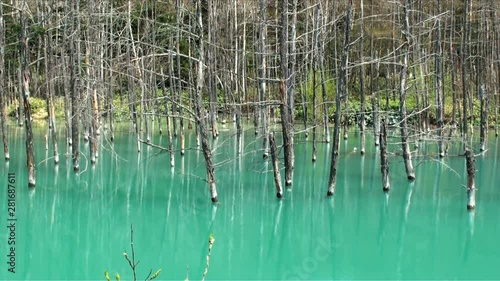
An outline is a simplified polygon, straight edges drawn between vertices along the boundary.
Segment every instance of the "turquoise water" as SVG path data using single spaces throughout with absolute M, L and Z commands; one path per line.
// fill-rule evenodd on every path
M 103 272 L 108 271 L 112 278 L 118 272 L 124 280 L 132 280 L 132 272 L 122 254 L 125 249 L 130 256 L 130 224 L 134 229 L 134 243 L 139 281 L 144 279 L 150 270 L 163 269 L 158 280 L 183 280 L 188 273 L 191 280 L 200 280 L 204 270 L 210 232 L 215 236 L 207 279 L 215 280 L 408 279 L 498 279 L 500 275 L 500 189 L 498 140 L 491 136 L 486 154 L 477 157 L 477 209 L 473 212 L 466 211 L 465 162 L 464 157 L 450 156 L 441 161 L 434 158 L 435 144 L 422 142 L 420 156 L 415 159 L 416 181 L 410 184 L 406 179 L 401 156 L 391 156 L 390 161 L 391 190 L 387 195 L 382 192 L 378 150 L 374 147 L 371 133 L 367 137 L 367 154 L 363 157 L 352 150 L 360 145 L 357 134 L 352 129 L 350 139 L 342 141 L 337 186 L 333 198 L 326 198 L 330 153 L 330 145 L 323 143 L 318 144 L 318 162 L 311 163 L 312 145 L 301 136 L 296 137 L 296 163 L 293 189 L 286 192 L 283 201 L 276 200 L 271 165 L 262 159 L 261 142 L 249 129 L 238 144 L 231 123 L 212 144 L 214 148 L 219 205 L 212 205 L 206 183 L 203 156 L 194 145 L 194 131 L 186 131 L 186 155 L 182 158 L 177 152 L 174 169 L 170 167 L 168 154 L 146 146 L 138 154 L 133 136 L 125 125 L 117 132 L 115 143 L 110 144 L 103 140 L 97 165 L 92 167 L 82 155 L 81 174 L 73 173 L 70 157 L 62 155 L 59 167 L 54 167 L 50 151 L 45 151 L 44 130 L 41 126 L 36 132 L 37 186 L 33 191 L 28 190 L 25 169 L 24 128 L 10 127 L 11 160 L 0 169 L 4 195 L 0 197 L 0 220 L 7 226 L 7 173 L 16 173 L 16 273 L 7 272 L 9 230 L 5 226 L 0 232 L 1 280 L 105 280 Z M 152 143 L 167 146 L 167 137 L 154 134 Z M 88 146 L 82 144 L 83 154 L 88 157 Z M 400 147 L 393 143 L 388 149 L 395 152 Z M 453 146 L 450 154 L 458 154 L 460 148 Z M 60 145 L 60 153 L 66 153 L 65 147 Z M 398 142 L 398 138 L 390 138 L 390 142 Z

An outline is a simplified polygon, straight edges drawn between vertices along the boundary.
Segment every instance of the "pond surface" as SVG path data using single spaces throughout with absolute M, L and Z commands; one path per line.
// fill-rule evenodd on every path
M 168 154 L 146 146 L 138 154 L 133 135 L 125 125 L 116 135 L 115 143 L 111 145 L 104 140 L 100 149 L 98 163 L 93 168 L 82 155 L 81 174 L 77 175 L 72 171 L 71 159 L 63 155 L 57 169 L 53 164 L 50 151 L 45 151 L 44 128 L 36 128 L 37 185 L 35 191 L 28 191 L 25 167 L 24 128 L 9 127 L 11 155 L 10 163 L 0 165 L 3 195 L 0 201 L 0 221 L 7 226 L 7 173 L 16 173 L 16 265 L 14 274 L 7 271 L 9 229 L 4 226 L 0 232 L 1 280 L 105 280 L 103 272 L 108 270 L 112 279 L 117 272 L 126 280 L 132 280 L 132 273 L 123 255 L 125 249 L 130 256 L 130 224 L 134 229 L 134 244 L 139 280 L 144 280 L 150 270 L 163 269 L 158 280 L 184 280 L 188 272 L 190 280 L 201 280 L 205 266 L 209 236 L 212 232 L 215 237 L 207 279 L 215 280 L 350 279 L 497 279 L 500 275 L 500 188 L 498 140 L 490 136 L 487 153 L 477 157 L 477 208 L 473 213 L 466 210 L 466 184 L 465 161 L 463 157 L 450 156 L 441 161 L 435 159 L 436 145 L 424 142 L 420 144 L 421 155 L 415 159 L 416 181 L 410 184 L 406 179 L 401 156 L 391 156 L 390 161 L 391 191 L 386 195 L 382 191 L 378 149 L 374 147 L 371 133 L 367 135 L 367 154 L 363 157 L 352 150 L 359 145 L 359 136 L 353 129 L 347 142 L 342 140 L 337 185 L 333 198 L 326 198 L 331 144 L 319 143 L 318 162 L 311 163 L 312 145 L 301 136 L 296 137 L 296 163 L 293 190 L 285 192 L 284 200 L 276 200 L 270 162 L 262 160 L 261 141 L 249 129 L 238 144 L 231 123 L 228 130 L 221 129 L 219 140 L 213 141 L 219 204 L 211 204 L 206 182 L 203 155 L 195 146 L 194 130 L 186 130 L 186 155 L 181 158 L 177 152 L 174 169 L 170 167 Z M 166 147 L 168 138 L 155 133 L 152 142 Z M 399 150 L 398 138 L 390 138 L 390 151 Z M 449 153 L 457 155 L 460 150 L 456 143 Z M 83 154 L 88 157 L 88 145 L 82 144 Z M 60 153 L 65 154 L 66 148 L 60 145 Z

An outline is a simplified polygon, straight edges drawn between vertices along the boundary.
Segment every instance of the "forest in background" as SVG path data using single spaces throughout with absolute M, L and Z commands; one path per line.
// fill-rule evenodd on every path
M 29 185 L 35 187 L 35 169 L 31 122 L 38 117 L 47 119 L 55 164 L 59 161 L 57 129 L 64 131 L 66 145 L 71 147 L 74 171 L 79 171 L 80 138 L 89 143 L 91 163 L 96 163 L 100 136 L 113 141 L 115 121 L 130 120 L 134 125 L 138 152 L 143 144 L 150 145 L 152 120 L 172 138 L 180 138 L 180 148 L 160 148 L 170 151 L 172 165 L 175 150 L 184 155 L 184 130 L 194 124 L 207 165 L 207 179 L 213 201 L 217 201 L 216 183 L 208 135 L 217 138 L 219 123 L 236 122 L 237 135 L 241 134 L 244 117 L 251 121 L 256 135 L 261 136 L 263 158 L 276 152 L 274 137 L 268 126 L 278 118 L 282 126 L 285 175 L 285 185 L 292 186 L 294 165 L 293 140 L 295 133 L 312 134 L 314 162 L 316 142 L 334 142 L 328 195 L 334 192 L 340 130 L 347 139 L 350 124 L 358 126 L 361 133 L 360 154 L 365 153 L 364 140 L 367 127 L 373 128 L 376 146 L 380 144 L 386 125 L 400 129 L 403 155 L 408 178 L 414 179 L 408 140 L 432 136 L 439 144 L 439 156 L 445 156 L 449 139 L 458 131 L 466 148 L 473 126 L 480 126 L 480 151 L 485 149 L 484 140 L 488 127 L 498 128 L 499 35 L 498 26 L 498 0 L 433 1 L 413 0 L 388 1 L 348 0 L 344 1 L 278 0 L 239 1 L 235 0 L 109 1 L 3 0 L 0 12 L 0 77 L 2 129 L 5 155 L 9 158 L 6 130 L 6 114 L 17 119 L 17 125 L 26 127 Z M 282 196 L 281 183 L 277 181 L 277 196 Z M 280 180 L 278 163 L 274 175 Z M 329 124 L 335 125 L 332 134 Z M 273 162 L 281 160 L 273 155 Z

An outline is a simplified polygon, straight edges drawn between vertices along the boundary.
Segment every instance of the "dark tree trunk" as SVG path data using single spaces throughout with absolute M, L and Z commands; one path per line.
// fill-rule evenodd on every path
M 72 15 L 71 36 L 67 41 L 70 45 L 69 58 L 70 80 L 70 93 L 71 97 L 72 121 L 71 130 L 72 140 L 72 149 L 73 169 L 76 173 L 79 169 L 80 145 L 79 132 L 80 114 L 78 106 L 78 102 L 80 101 L 79 88 L 78 83 L 80 75 L 80 70 L 77 52 L 78 48 L 79 28 L 78 20 L 79 8 L 78 1 L 71 4 L 73 15 Z
M 279 164 L 278 152 L 274 133 L 271 133 L 269 137 L 270 141 L 270 145 L 272 161 L 273 165 L 274 177 L 276 190 L 276 194 L 277 198 L 282 198 L 283 196 L 283 190 L 282 186 L 281 179 Z
M 202 8 L 201 6 L 202 0 L 197 0 L 197 31 L 198 37 L 197 41 L 199 56 L 197 64 L 197 76 L 196 91 L 194 99 L 194 106 L 196 117 L 195 117 L 198 125 L 198 129 L 200 133 L 202 149 L 206 164 L 207 181 L 208 183 L 212 202 L 217 202 L 218 200 L 216 188 L 216 184 L 214 167 L 212 161 L 212 155 L 208 140 L 207 132 L 205 126 L 204 119 L 205 113 L 202 102 L 202 93 L 204 82 L 204 56 L 203 29 Z
M 487 122 L 488 118 L 487 101 L 487 95 L 485 92 L 485 86 L 483 82 L 479 86 L 480 109 L 480 151 L 485 151 L 485 143 L 487 136 Z M 484 72 L 483 74 L 482 70 L 480 75 L 484 75 Z M 479 69 L 486 69 L 484 68 L 479 68 L 478 71 L 479 73 Z
M 387 192 L 388 191 L 390 190 L 389 171 L 388 155 L 387 150 L 387 122 L 385 118 L 382 123 L 382 128 L 380 138 L 380 145 L 381 167 L 382 181 L 383 187 L 383 191 Z
M 470 210 L 475 209 L 476 201 L 475 195 L 476 191 L 475 184 L 475 173 L 476 169 L 475 164 L 475 157 L 473 151 L 467 148 L 466 149 L 465 154 L 466 158 L 467 174 L 467 209 Z
M 445 153 L 444 145 L 443 140 L 443 118 L 444 108 L 443 99 L 444 92 L 442 91 L 443 83 L 443 72 L 441 68 L 441 60 L 442 52 L 440 44 L 441 44 L 441 21 L 440 17 L 441 9 L 441 1 L 439 0 L 437 2 L 437 27 L 435 35 L 434 56 L 435 54 L 435 98 L 437 107 L 436 108 L 437 129 L 438 145 L 438 151 L 439 157 L 444 157 Z
M 24 9 L 28 7 L 26 1 L 23 1 L 23 8 L 21 9 L 20 22 L 21 27 L 20 36 L 20 48 L 21 70 L 22 83 L 21 92 L 23 97 L 25 121 L 26 141 L 27 169 L 28 167 L 28 185 L 30 188 L 35 187 L 36 183 L 35 166 L 35 157 L 33 141 L 32 120 L 30 98 L 30 76 L 28 66 L 28 45 L 27 30 L 28 28 Z
M 339 78 L 336 91 L 336 103 L 334 123 L 334 137 L 331 157 L 330 174 L 327 195 L 331 197 L 334 193 L 336 182 L 337 169 L 339 152 L 340 136 L 340 128 L 341 106 L 342 98 L 344 98 L 347 93 L 346 89 L 347 81 L 347 72 L 348 58 L 350 43 L 350 32 L 352 12 L 352 0 L 348 0 L 348 4 L 345 19 L 345 37 L 343 47 L 342 58 Z
M 288 12 L 288 0 L 282 0 L 281 21 L 280 46 L 281 79 L 281 87 L 280 91 L 281 97 L 281 101 L 280 108 L 282 125 L 284 149 L 285 167 L 285 185 L 289 188 L 292 184 L 293 179 L 294 159 L 292 128 L 292 123 L 289 108 L 288 109 L 289 104 L 287 98 L 289 97 L 288 92 L 289 81 L 288 60 L 288 18 L 287 20 Z

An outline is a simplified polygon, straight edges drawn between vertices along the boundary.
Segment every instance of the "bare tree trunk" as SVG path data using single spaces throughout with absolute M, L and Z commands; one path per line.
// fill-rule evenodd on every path
M 380 74 L 379 61 L 377 53 L 373 51 L 374 47 L 373 48 L 374 41 L 372 34 L 370 37 L 370 42 L 371 56 L 374 57 L 375 62 L 374 65 L 375 70 L 371 76 L 371 85 L 372 89 L 371 94 L 371 98 L 374 135 L 374 142 L 375 146 L 379 146 L 380 137 L 379 139 L 380 131 L 380 120 L 379 116 L 380 110 L 380 105 L 379 80 Z M 375 76 L 375 78 L 372 77 Z M 373 68 L 373 63 L 372 66 Z
M 320 36 L 320 25 L 321 23 L 319 17 L 320 10 L 319 5 L 316 5 L 314 12 L 314 21 L 313 28 L 314 32 L 313 43 L 313 53 L 312 57 L 313 61 L 312 66 L 313 64 L 313 79 L 312 77 L 313 83 L 312 87 L 313 89 L 313 128 L 312 126 L 313 132 L 312 131 L 313 138 L 313 150 L 312 161 L 315 162 L 317 158 L 317 114 L 317 76 L 318 60 L 320 55 L 318 48 Z
M 450 29 L 450 39 L 449 37 L 450 45 L 449 51 L 450 53 L 450 61 L 451 65 L 450 66 L 451 70 L 452 96 L 453 101 L 452 104 L 452 121 L 451 119 L 452 126 L 455 126 L 456 122 L 457 108 L 456 85 L 456 80 L 455 57 L 455 51 L 453 45 L 454 32 L 455 24 L 455 20 L 454 1 L 452 0 L 451 3 L 451 13 L 450 20 L 451 18 Z
M 410 41 L 409 24 L 409 19 L 408 0 L 404 0 L 404 18 L 403 33 L 405 41 L 401 49 L 403 57 L 403 65 L 401 70 L 400 79 L 400 110 L 401 122 L 400 126 L 402 145 L 403 158 L 404 160 L 408 180 L 415 180 L 415 175 L 413 165 L 411 159 L 411 155 L 410 148 L 408 140 L 408 131 L 406 109 L 406 95 L 408 63 Z
M 80 69 L 77 51 L 78 51 L 78 44 L 80 32 L 79 17 L 78 19 L 79 11 L 79 5 L 77 0 L 71 4 L 71 16 L 72 20 L 70 32 L 70 37 L 66 40 L 70 45 L 69 58 L 70 80 L 70 90 L 71 100 L 72 118 L 71 116 L 72 123 L 71 127 L 72 129 L 71 133 L 72 139 L 72 149 L 73 169 L 76 173 L 79 169 L 79 163 L 80 145 L 79 132 L 80 114 L 78 106 L 78 102 L 80 99 L 79 88 Z
M 203 68 L 204 62 L 204 53 L 203 30 L 202 8 L 201 6 L 202 0 L 197 0 L 196 4 L 197 8 L 197 30 L 196 34 L 198 35 L 197 41 L 199 56 L 197 64 L 197 74 L 196 93 L 194 99 L 194 104 L 197 123 L 201 138 L 202 149 L 206 164 L 207 180 L 209 187 L 212 202 L 217 202 L 218 200 L 216 186 L 214 167 L 212 163 L 212 153 L 208 141 L 207 133 L 204 121 L 206 114 L 203 108 L 202 99 L 202 93 L 204 82 L 204 72 Z
M 288 91 L 289 82 L 288 55 L 288 18 L 287 20 L 288 12 L 288 0 L 282 0 L 281 21 L 280 46 L 281 79 L 281 101 L 280 108 L 282 124 L 284 149 L 285 167 L 285 186 L 289 187 L 292 185 L 293 177 L 294 162 L 293 139 L 291 129 L 292 131 L 292 123 L 289 108 L 289 104 L 287 100 L 289 96 Z
M 388 191 L 390 190 L 389 171 L 389 167 L 387 149 L 387 119 L 384 119 L 382 123 L 382 128 L 380 138 L 380 146 L 381 166 L 381 170 L 383 186 L 383 191 L 387 192 Z
M 45 43 L 44 54 L 45 60 L 47 88 L 48 104 L 49 127 L 51 134 L 53 147 L 54 161 L 56 165 L 59 163 L 59 157 L 57 141 L 57 130 L 55 113 L 54 96 L 54 83 L 52 80 L 54 76 L 55 68 L 52 57 L 52 31 L 49 29 L 47 34 L 44 37 L 44 45 Z M 49 27 L 52 23 L 51 16 L 49 16 Z M 50 14 L 50 9 L 48 9 L 47 14 Z
M 321 40 L 319 44 L 320 44 L 319 51 L 319 61 L 321 85 L 322 89 L 323 112 L 323 118 L 324 132 L 326 144 L 330 142 L 330 130 L 329 126 L 328 107 L 329 109 L 326 90 L 326 81 L 325 77 L 324 60 L 324 55 L 325 51 L 324 44 L 324 40 Z
M 113 142 L 114 140 L 114 98 L 115 80 L 113 53 L 114 40 L 113 39 L 114 34 L 113 25 L 114 25 L 113 16 L 114 11 L 113 7 L 113 3 L 114 2 L 110 1 L 109 32 L 109 39 L 110 49 L 108 54 L 111 58 L 109 61 L 109 77 L 110 81 L 108 86 L 107 97 L 107 112 L 109 119 L 109 129 L 110 141 Z M 120 49 L 117 48 L 118 53 Z
M 259 79 L 258 81 L 259 99 L 261 103 L 260 109 L 260 113 L 262 122 L 263 144 L 263 157 L 265 160 L 268 156 L 269 147 L 268 116 L 268 106 L 265 104 L 266 100 L 266 73 L 267 69 L 266 62 L 266 50 L 267 24 L 267 0 L 260 0 L 260 14 L 261 18 L 259 36 L 259 53 L 258 57 L 260 66 L 259 67 Z
M 217 126 L 218 96 L 217 90 L 216 73 L 216 65 L 215 30 L 216 29 L 215 10 L 217 6 L 213 2 L 213 0 L 207 0 L 207 15 L 208 13 L 207 22 L 207 56 L 208 78 L 208 88 L 210 101 L 209 112 L 210 117 L 209 121 L 212 133 L 212 138 L 217 138 L 219 134 Z
M 168 148 L 170 155 L 170 166 L 173 167 L 175 166 L 175 155 L 173 147 L 173 142 L 171 125 L 168 107 L 168 99 L 165 99 L 164 106 L 165 104 L 166 114 L 166 120 L 167 132 L 169 144 Z M 163 97 L 166 97 L 166 92 L 165 79 L 162 79 L 162 93 Z M 164 77 L 163 74 L 163 70 L 161 70 L 161 76 Z M 172 91 L 170 91 L 170 94 L 172 98 Z M 172 82 L 172 78 L 170 78 L 170 83 Z
M 441 66 L 441 62 L 442 50 L 440 45 L 441 43 L 441 21 L 440 17 L 441 9 L 441 1 L 439 0 L 437 2 L 437 27 L 435 35 L 435 40 L 436 42 L 434 46 L 435 66 L 435 89 L 436 111 L 437 126 L 438 146 L 438 151 L 439 157 L 444 157 L 445 152 L 443 140 L 443 99 L 442 95 L 444 94 L 442 90 L 443 84 L 443 77 Z
M 132 4 L 131 0 L 128 0 L 127 11 L 127 27 L 129 34 L 131 42 L 127 46 L 127 54 L 126 54 L 128 73 L 128 80 L 127 84 L 128 88 L 129 106 L 129 109 L 132 115 L 132 120 L 136 136 L 137 150 L 139 153 L 141 149 L 139 140 L 140 138 L 140 127 L 137 116 L 138 114 L 136 106 L 136 97 L 134 83 L 135 73 L 133 64 L 130 57 L 132 52 L 136 60 L 136 69 L 139 70 L 138 63 L 138 56 L 135 45 L 135 39 L 133 35 L 132 26 Z M 138 74 L 139 78 L 141 75 L 139 72 Z M 141 109 L 144 110 L 144 108 Z
M 281 179 L 279 164 L 278 152 L 274 133 L 271 133 L 269 137 L 270 141 L 271 153 L 273 166 L 274 176 L 276 191 L 277 198 L 282 198 L 283 196 L 283 190 L 282 186 Z
M 365 100 L 365 88 L 364 90 L 365 85 L 364 80 L 365 76 L 364 53 L 364 15 L 363 0 L 360 0 L 360 61 L 361 59 L 360 88 L 361 110 L 359 126 L 360 126 L 360 154 L 363 155 L 365 154 L 365 129 L 366 125 L 365 116 L 366 107 Z
M 289 116 L 291 128 L 292 131 L 290 135 L 293 144 L 293 131 L 295 119 L 295 94 L 296 72 L 296 49 L 297 27 L 297 0 L 292 0 L 292 10 L 291 34 L 289 46 L 289 57 L 290 55 L 289 64 L 290 67 L 289 72 L 289 83 L 287 86 L 287 93 Z
M 473 151 L 467 148 L 466 147 L 465 154 L 466 158 L 467 174 L 467 210 L 471 210 L 475 209 L 476 202 L 475 193 L 476 195 L 475 180 L 475 173 L 476 169 L 475 164 L 475 157 Z
M 2 138 L 4 151 L 4 157 L 7 162 L 10 158 L 8 143 L 8 139 L 6 121 L 6 114 L 5 103 L 7 95 L 7 89 L 5 83 L 5 29 L 3 13 L 3 5 L 0 5 L 0 117 Z
M 468 90 L 467 73 L 468 48 L 468 22 L 469 6 L 470 0 L 464 0 L 464 10 L 463 23 L 462 30 L 463 28 L 462 37 L 461 55 L 462 81 L 463 114 L 462 129 L 462 135 L 464 144 L 464 148 L 467 147 L 468 122 L 467 101 Z
M 176 56 L 177 70 L 177 77 L 178 81 L 177 85 L 178 85 L 177 89 L 178 101 L 180 105 L 179 109 L 180 121 L 179 119 L 180 131 L 180 147 L 181 145 L 180 153 L 182 157 L 185 153 L 185 133 L 183 113 L 182 97 L 181 70 L 181 59 L 180 54 Z M 176 23 L 177 27 L 176 36 L 176 52 L 179 54 L 181 53 L 180 47 L 181 37 L 180 33 L 181 29 L 181 23 L 180 21 L 183 15 L 182 15 L 181 11 L 183 7 L 180 0 L 177 0 L 176 11 Z
M 35 166 L 35 157 L 33 141 L 32 120 L 30 98 L 30 76 L 28 66 L 28 45 L 27 30 L 28 28 L 25 16 L 25 9 L 28 9 L 26 0 L 24 0 L 20 13 L 20 23 L 21 27 L 20 36 L 20 51 L 21 67 L 22 85 L 21 90 L 23 98 L 26 134 L 26 153 L 27 157 L 28 179 L 28 185 L 30 188 L 35 187 L 36 183 Z
M 345 37 L 343 47 L 342 58 L 339 78 L 336 91 L 336 101 L 334 131 L 334 136 L 330 169 L 329 183 L 328 186 L 327 196 L 332 196 L 334 193 L 336 182 L 337 169 L 339 152 L 340 136 L 340 128 L 341 106 L 342 98 L 345 98 L 346 93 L 348 57 L 350 44 L 350 33 L 353 0 L 348 0 L 348 4 L 345 19 Z
M 490 17 L 491 21 L 492 29 L 490 48 L 491 48 L 490 54 L 490 62 L 489 60 L 492 85 L 493 99 L 492 106 L 494 107 L 493 112 L 494 112 L 495 128 L 495 136 L 498 137 L 498 112 L 499 108 L 498 101 L 498 71 L 499 67 L 497 62 L 499 61 L 499 52 L 498 39 L 499 37 L 497 27 L 499 21 L 496 21 L 497 9 L 495 9 L 496 1 L 492 0 L 490 2 Z
M 485 142 L 487 135 L 487 121 L 488 117 L 487 106 L 487 95 L 485 92 L 485 86 L 483 82 L 481 82 L 479 86 L 480 109 L 480 151 L 485 151 Z M 485 74 L 481 71 L 479 69 L 486 69 L 482 67 L 480 68 L 478 66 L 478 70 L 479 75 L 483 75 Z

